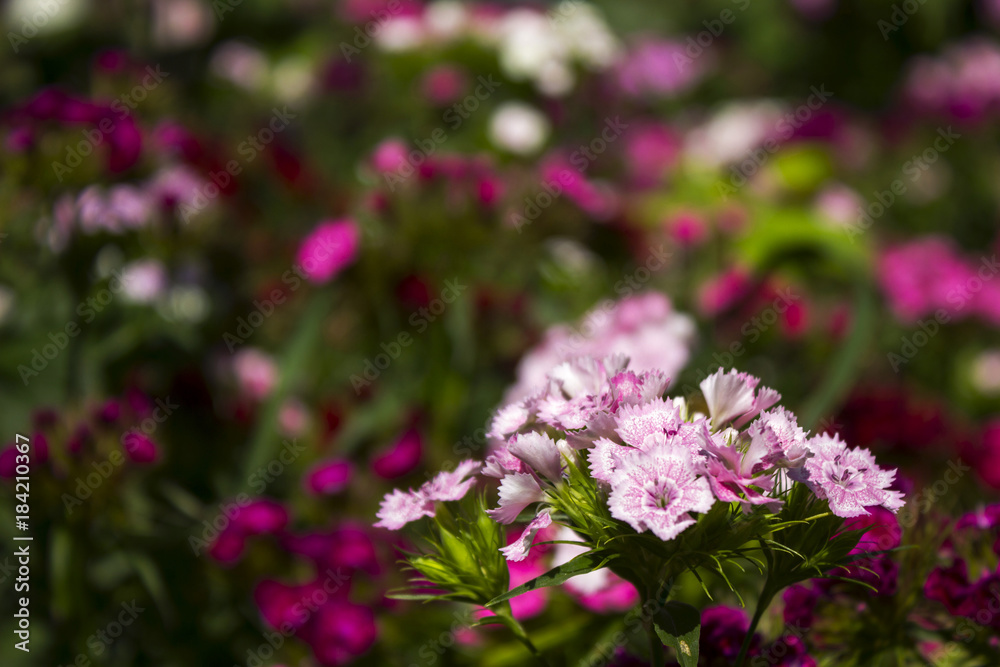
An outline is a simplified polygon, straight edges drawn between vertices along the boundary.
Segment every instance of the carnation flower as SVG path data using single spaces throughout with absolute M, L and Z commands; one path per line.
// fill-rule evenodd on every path
M 426 516 L 433 517 L 435 513 L 434 502 L 453 501 L 458 500 L 465 496 L 475 483 L 475 477 L 470 477 L 480 469 L 481 464 L 472 460 L 467 460 L 460 463 L 455 470 L 442 472 L 421 486 L 418 490 L 405 492 L 397 489 L 384 497 L 377 516 L 381 520 L 374 525 L 396 531 L 411 522 Z
M 641 452 L 624 460 L 611 479 L 612 491 L 607 502 L 612 516 L 629 524 L 638 532 L 651 531 L 663 540 L 670 540 L 696 522 L 689 512 L 707 512 L 715 501 L 708 481 L 697 473 L 689 452 L 683 448 L 662 446 L 648 452 Z
M 717 428 L 733 419 L 740 419 L 733 425 L 738 427 L 741 423 L 745 423 L 764 410 L 775 404 L 780 398 L 780 393 L 763 386 L 760 391 L 755 393 L 760 380 L 750 375 L 732 370 L 725 374 L 721 369 L 701 382 L 700 387 L 705 397 L 713 425 Z
M 866 507 L 882 506 L 894 512 L 904 505 L 902 493 L 888 489 L 895 477 L 897 471 L 884 469 L 876 465 L 873 457 L 868 449 L 850 449 L 836 436 L 824 434 L 811 439 L 806 443 L 814 457 L 807 460 L 802 471 L 794 471 L 793 478 L 806 482 L 818 497 L 828 499 L 832 513 L 847 518 L 868 514 Z

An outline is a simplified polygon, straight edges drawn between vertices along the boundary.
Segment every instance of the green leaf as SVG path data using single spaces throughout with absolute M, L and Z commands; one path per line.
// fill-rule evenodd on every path
M 700 613 L 697 609 L 690 605 L 677 601 L 669 601 L 654 616 L 654 628 L 661 641 L 675 650 L 681 667 L 696 667 L 699 659 Z
M 578 556 L 567 562 L 495 598 L 487 603 L 486 607 L 493 607 L 512 598 L 537 589 L 559 585 L 573 577 L 591 572 L 604 566 L 609 558 L 600 552 L 588 552 Z

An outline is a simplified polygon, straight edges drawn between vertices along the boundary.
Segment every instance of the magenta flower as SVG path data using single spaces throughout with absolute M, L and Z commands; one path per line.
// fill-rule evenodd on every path
M 423 443 L 420 433 L 415 429 L 409 429 L 387 449 L 380 451 L 372 461 L 372 470 L 380 477 L 384 479 L 394 479 L 405 475 L 413 471 L 419 464 L 423 451 Z
M 818 498 L 828 500 L 832 512 L 838 516 L 848 518 L 869 514 L 865 507 L 881 506 L 894 512 L 904 505 L 902 493 L 888 489 L 895 477 L 896 470 L 879 468 L 869 450 L 860 448 L 850 449 L 836 436 L 824 434 L 813 437 L 807 444 L 813 456 L 806 461 L 804 467 L 790 472 L 791 478 L 808 484 Z
M 454 471 L 443 471 L 416 490 L 404 491 L 397 489 L 384 497 L 377 516 L 381 520 L 374 525 L 396 531 L 411 522 L 426 516 L 433 517 L 435 513 L 434 502 L 454 501 L 462 499 L 475 483 L 473 475 L 479 471 L 481 464 L 473 460 L 467 460 L 458 464 Z
M 302 242 L 297 253 L 297 262 L 310 280 L 315 283 L 326 283 L 347 266 L 353 262 L 357 254 L 360 242 L 360 230 L 353 221 L 345 219 L 320 223 Z
M 133 462 L 142 464 L 155 462 L 159 458 L 159 453 L 157 445 L 150 437 L 135 430 L 131 430 L 122 436 L 121 441 L 125 448 L 126 453 Z
M 323 462 L 312 468 L 303 479 L 303 485 L 306 490 L 315 495 L 330 495 L 339 493 L 347 487 L 353 475 L 354 469 L 350 461 L 343 459 L 336 459 Z
M 369 649 L 375 643 L 378 633 L 373 610 L 368 607 L 354 604 L 344 599 L 334 598 L 316 612 L 315 626 L 312 630 L 311 645 L 317 660 L 320 664 L 333 667 L 350 663 Z
M 671 540 L 696 521 L 689 512 L 707 512 L 715 501 L 707 480 L 697 474 L 689 452 L 682 448 L 657 448 L 650 452 L 641 452 L 624 460 L 611 479 L 612 490 L 608 502 L 612 516 L 627 523 L 639 532 L 651 531 L 663 540 Z
M 247 535 L 254 535 L 278 532 L 286 526 L 288 521 L 288 513 L 283 505 L 270 499 L 263 498 L 254 500 L 240 509 L 233 519 L 233 525 Z

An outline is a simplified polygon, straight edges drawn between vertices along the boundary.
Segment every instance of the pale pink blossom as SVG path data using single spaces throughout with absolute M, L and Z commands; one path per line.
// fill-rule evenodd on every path
M 611 479 L 611 493 L 607 501 L 613 517 L 627 523 L 638 532 L 651 531 L 662 540 L 671 540 L 696 522 L 690 512 L 706 513 L 715 501 L 708 481 L 698 474 L 688 452 L 681 448 L 658 448 L 650 452 L 641 452 L 624 460 Z
M 411 522 L 426 516 L 433 517 L 435 513 L 434 503 L 459 500 L 466 495 L 475 483 L 473 475 L 479 471 L 481 464 L 473 460 L 466 460 L 458 464 L 454 471 L 443 471 L 424 484 L 417 490 L 404 491 L 397 489 L 384 497 L 377 515 L 380 520 L 374 526 L 397 530 Z
M 880 506 L 895 512 L 905 504 L 901 492 L 888 489 L 896 475 L 896 469 L 884 469 L 877 466 L 869 450 L 860 448 L 849 449 L 837 436 L 824 434 L 813 437 L 807 444 L 813 456 L 806 461 L 803 468 L 790 473 L 793 479 L 806 483 L 819 498 L 828 500 L 832 512 L 838 516 L 848 518 L 869 514 L 865 507 Z
M 699 385 L 706 399 L 713 426 L 717 428 L 732 420 L 736 420 L 735 426 L 745 423 L 780 400 L 780 394 L 764 386 L 757 390 L 760 379 L 731 369 L 728 373 L 721 369 L 704 380 Z
M 546 509 L 539 512 L 524 530 L 519 538 L 506 547 L 500 549 L 508 561 L 521 561 L 525 559 L 529 552 L 536 534 L 541 530 L 551 525 L 552 521 L 549 510 Z

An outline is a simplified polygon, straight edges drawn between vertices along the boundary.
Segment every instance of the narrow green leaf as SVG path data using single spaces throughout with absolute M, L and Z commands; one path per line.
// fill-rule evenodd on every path
M 555 586 L 563 583 L 574 576 L 588 573 L 604 566 L 611 557 L 606 557 L 599 552 L 588 552 L 578 556 L 567 562 L 495 598 L 487 603 L 486 607 L 492 607 L 505 601 L 531 591 L 541 588 Z
M 692 606 L 678 601 L 670 601 L 654 615 L 654 629 L 662 642 L 675 650 L 680 667 L 697 667 L 699 656 L 700 622 L 700 612 Z

